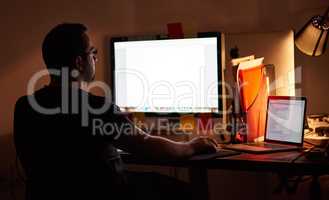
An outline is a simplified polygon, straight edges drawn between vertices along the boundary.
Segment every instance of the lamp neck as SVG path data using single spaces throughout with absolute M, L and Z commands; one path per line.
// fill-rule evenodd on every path
M 329 18 L 328 13 L 329 15 L 329 5 L 325 12 L 323 16 L 323 19 L 326 19 L 328 16 Z
M 328 17 L 329 9 L 329 5 L 325 12 L 322 16 L 320 23 L 322 26 L 324 24 L 329 16 Z

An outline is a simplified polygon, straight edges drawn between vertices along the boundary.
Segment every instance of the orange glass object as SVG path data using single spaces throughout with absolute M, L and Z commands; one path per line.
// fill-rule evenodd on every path
M 263 78 L 262 73 L 263 75 L 263 69 L 264 69 L 263 65 L 261 65 L 256 67 L 243 70 L 240 70 L 238 75 L 239 81 L 240 96 L 240 100 L 243 111 L 248 111 L 248 110 L 255 101 L 258 95 L 261 88 L 261 83 Z
M 266 110 L 267 101 L 268 95 L 268 89 L 267 80 L 265 74 L 265 69 L 264 65 L 260 65 L 254 67 L 238 71 L 238 77 L 240 93 L 240 102 L 243 110 L 246 114 L 247 130 L 247 142 L 253 142 L 257 138 L 264 135 L 265 130 Z

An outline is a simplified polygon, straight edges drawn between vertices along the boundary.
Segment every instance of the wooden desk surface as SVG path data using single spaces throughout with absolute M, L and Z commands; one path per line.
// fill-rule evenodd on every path
M 229 170 L 252 171 L 270 172 L 279 174 L 283 181 L 286 179 L 284 177 L 294 176 L 313 175 L 315 182 L 313 183 L 318 183 L 318 176 L 329 174 L 329 159 L 322 159 L 310 160 L 303 156 L 300 156 L 301 152 L 294 151 L 292 152 L 282 152 L 267 154 L 252 154 L 242 153 L 242 154 L 224 157 L 220 157 L 211 159 L 193 159 L 176 161 L 152 160 L 137 158 L 130 154 L 122 154 L 122 158 L 125 163 L 130 164 L 153 165 L 161 166 L 182 167 L 188 168 L 190 182 L 193 195 L 193 199 L 198 200 L 205 199 L 209 199 L 208 182 L 208 169 L 224 169 Z M 320 184 L 315 184 L 316 191 L 311 190 L 312 199 L 320 199 L 321 194 L 320 189 Z
M 292 152 L 283 152 L 267 154 L 250 154 L 244 153 L 237 155 L 225 157 L 216 158 L 212 159 L 186 160 L 173 161 L 163 160 L 149 160 L 145 159 L 137 158 L 130 154 L 122 154 L 122 158 L 125 163 L 130 164 L 155 165 L 162 166 L 171 166 L 191 168 L 218 169 L 238 170 L 247 171 L 258 171 L 271 172 L 308 175 L 318 175 L 329 174 L 329 159 L 322 159 L 310 160 L 303 156 L 295 160 L 300 154 L 301 152 L 294 151 Z

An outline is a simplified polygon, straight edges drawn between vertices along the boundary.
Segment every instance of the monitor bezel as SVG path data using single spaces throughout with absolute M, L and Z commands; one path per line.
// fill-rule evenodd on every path
M 197 117 L 200 115 L 205 114 L 209 115 L 212 117 L 221 117 L 224 115 L 223 100 L 223 92 L 221 83 L 222 79 L 222 58 L 221 51 L 222 45 L 221 36 L 221 32 L 200 32 L 193 36 L 189 36 L 182 38 L 170 38 L 166 35 L 134 36 L 126 36 L 112 37 L 110 40 L 110 52 L 111 76 L 110 74 L 111 79 L 112 101 L 115 105 L 115 103 L 115 63 L 114 42 L 139 41 L 162 40 L 188 39 L 195 38 L 208 38 L 217 37 L 217 65 L 218 75 L 217 79 L 219 83 L 218 88 L 218 96 L 219 94 L 218 103 L 218 112 L 190 112 L 186 113 L 176 112 L 129 112 L 126 113 L 143 113 L 147 116 L 152 117 L 178 117 L 182 115 L 190 115 L 192 114 Z

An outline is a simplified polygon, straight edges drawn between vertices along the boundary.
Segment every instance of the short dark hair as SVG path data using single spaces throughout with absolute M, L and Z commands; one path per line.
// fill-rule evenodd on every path
M 43 42 L 42 47 L 42 55 L 45 63 L 48 69 L 60 69 L 63 67 L 69 67 L 73 64 L 75 57 L 82 54 L 88 47 L 88 42 L 84 34 L 87 30 L 87 27 L 85 25 L 77 23 L 64 23 L 58 25 L 51 30 L 46 36 Z

